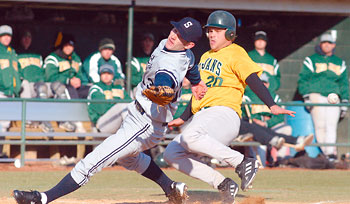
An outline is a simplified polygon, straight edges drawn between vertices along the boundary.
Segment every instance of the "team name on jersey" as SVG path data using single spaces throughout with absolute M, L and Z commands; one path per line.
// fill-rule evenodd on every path
M 211 72 L 217 75 L 218 76 L 220 76 L 221 72 L 221 68 L 223 64 L 223 63 L 216 59 L 209 58 L 203 63 L 199 63 L 199 68 L 202 70 L 206 70 Z
M 150 59 L 148 61 L 146 66 L 146 70 L 148 70 L 152 68 L 152 62 L 155 57 L 154 55 L 151 55 Z

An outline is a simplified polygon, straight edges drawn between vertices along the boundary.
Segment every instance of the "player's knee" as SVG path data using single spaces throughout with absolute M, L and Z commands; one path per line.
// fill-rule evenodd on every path
M 165 161 L 169 164 L 173 163 L 179 156 L 180 153 L 181 155 L 182 150 L 180 149 L 183 149 L 178 147 L 182 147 L 177 142 L 173 141 L 172 142 L 168 144 L 164 152 L 163 153 L 163 157 Z
M 38 82 L 33 86 L 35 86 L 35 90 L 37 94 L 38 97 L 43 99 L 47 99 L 48 97 L 48 89 L 45 83 L 43 82 Z
M 66 91 L 66 89 L 65 85 L 60 82 L 56 81 L 56 82 L 51 83 L 51 89 L 56 97 L 62 99 L 68 98 L 66 96 L 65 89 Z

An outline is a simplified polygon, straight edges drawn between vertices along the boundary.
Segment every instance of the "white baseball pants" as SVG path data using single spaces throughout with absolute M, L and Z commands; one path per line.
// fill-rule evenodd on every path
M 313 120 L 317 142 L 320 143 L 336 143 L 337 135 L 337 127 L 340 115 L 340 107 L 324 106 L 314 106 L 311 110 L 311 115 Z M 310 93 L 310 101 L 313 103 L 328 103 L 327 97 L 323 96 L 318 93 Z M 337 154 L 336 146 L 322 146 L 321 149 L 325 155 Z
M 236 112 L 232 109 L 224 106 L 215 106 L 202 110 L 195 114 L 191 122 L 185 127 L 183 132 L 174 139 L 167 147 L 164 153 L 164 159 L 175 168 L 188 175 L 201 180 L 216 188 L 225 178 L 222 174 L 202 162 L 198 156 L 205 155 L 227 163 L 235 167 L 243 161 L 244 156 L 240 153 L 228 147 L 238 134 L 240 125 L 240 119 Z
M 143 151 L 155 146 L 160 142 L 164 135 L 166 128 L 163 123 L 154 121 L 145 114 L 142 114 L 136 109 L 134 101 L 128 105 L 128 114 L 125 119 L 120 128 L 116 133 L 107 138 L 82 160 L 78 162 L 71 172 L 72 177 L 76 183 L 81 186 L 87 183 L 90 177 L 104 168 L 104 167 L 111 166 L 116 162 L 129 170 L 134 170 L 141 174 L 148 168 L 151 158 L 147 155 L 142 153 Z

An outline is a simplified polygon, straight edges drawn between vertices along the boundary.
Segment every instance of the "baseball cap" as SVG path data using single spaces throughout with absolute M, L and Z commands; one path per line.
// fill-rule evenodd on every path
M 321 35 L 320 40 L 321 44 L 323 42 L 325 42 L 335 43 L 335 41 L 334 37 L 330 34 L 324 34 L 322 35 Z
M 107 48 L 114 50 L 115 50 L 115 45 L 113 40 L 109 38 L 103 38 L 99 43 L 99 50 L 105 49 L 109 49 Z
M 257 31 L 255 34 L 254 40 L 256 41 L 257 40 L 261 39 L 267 41 L 267 36 L 266 32 L 262 31 Z
M 186 17 L 177 22 L 173 21 L 170 22 L 178 31 L 183 39 L 189 42 L 196 42 L 201 38 L 202 34 L 202 28 L 199 22 L 196 20 L 190 17 Z
M 155 39 L 155 38 L 153 34 L 151 33 L 144 33 L 142 37 L 142 40 L 144 40 L 148 38 L 152 40 L 153 42 Z
M 73 46 L 74 46 L 75 42 L 74 36 L 71 34 L 63 34 L 62 41 L 61 40 L 61 45 L 62 47 L 67 44 L 69 44 Z
M 21 37 L 32 37 L 32 35 L 30 31 L 28 30 L 24 30 L 22 33 Z
M 7 35 L 8 35 L 12 36 L 13 34 L 12 28 L 10 26 L 6 25 L 1 25 L 0 28 L 0 36 Z
M 111 65 L 106 63 L 99 67 L 99 74 L 101 74 L 107 72 L 114 75 L 114 67 Z

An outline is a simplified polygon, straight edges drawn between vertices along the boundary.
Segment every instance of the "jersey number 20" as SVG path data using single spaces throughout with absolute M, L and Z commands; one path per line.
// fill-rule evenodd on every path
M 223 82 L 223 79 L 220 77 L 209 76 L 207 79 L 206 86 L 209 87 L 221 86 Z

